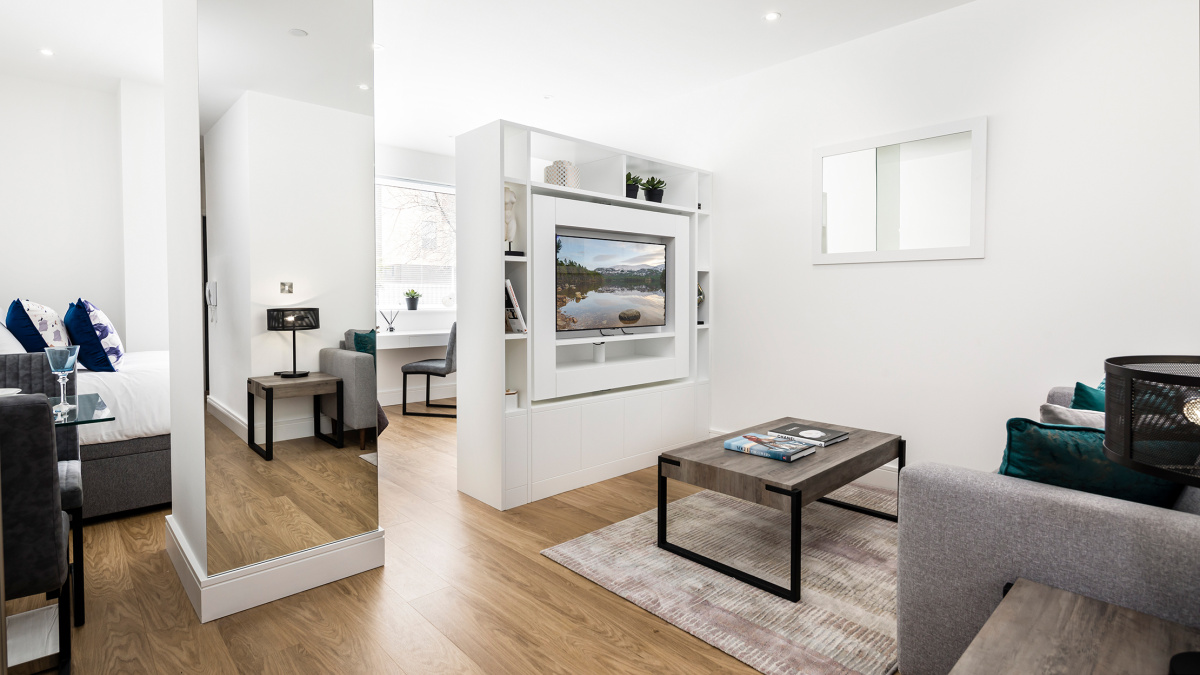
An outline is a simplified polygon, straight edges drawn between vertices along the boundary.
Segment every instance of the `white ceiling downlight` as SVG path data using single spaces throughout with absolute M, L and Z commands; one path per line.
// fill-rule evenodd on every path
M 772 12 L 767 13 L 763 16 L 764 20 L 768 22 L 774 22 L 780 19 L 782 15 L 778 12 Z
M 48 48 L 44 48 L 38 51 L 41 55 L 49 57 L 54 55 L 53 50 Z

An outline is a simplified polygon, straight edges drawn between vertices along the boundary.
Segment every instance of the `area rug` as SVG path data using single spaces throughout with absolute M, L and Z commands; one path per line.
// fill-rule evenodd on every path
M 359 458 L 364 460 L 373 465 L 378 466 L 378 453 L 376 452 L 359 455 Z
M 792 603 L 656 547 L 656 511 L 651 510 L 541 552 L 549 558 L 766 674 L 888 675 L 896 669 L 896 523 L 816 502 L 802 509 L 801 602 Z M 669 541 L 787 587 L 789 522 L 785 513 L 705 490 L 669 504 Z M 895 492 L 854 483 L 834 493 L 831 497 L 894 513 Z

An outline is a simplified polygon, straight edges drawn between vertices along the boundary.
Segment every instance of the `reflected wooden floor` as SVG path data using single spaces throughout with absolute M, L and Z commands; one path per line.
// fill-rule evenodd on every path
M 358 456 L 375 451 L 375 442 L 369 441 L 365 450 L 359 450 L 356 432 L 347 434 L 346 447 L 339 449 L 313 437 L 275 442 L 272 462 L 265 461 L 216 418 L 206 414 L 206 482 L 208 571 L 211 575 L 367 532 L 378 528 L 377 468 Z
M 165 510 L 85 526 L 85 547 L 89 568 L 87 625 L 74 631 L 75 673 L 400 673 L 409 675 L 453 673 L 655 673 L 754 673 L 749 667 L 541 556 L 538 551 L 655 507 L 654 469 L 640 471 L 501 513 L 455 491 L 455 419 L 401 418 L 398 407 L 387 409 L 392 424 L 380 440 L 379 518 L 386 531 L 386 566 L 206 624 L 199 624 L 163 548 Z M 672 485 L 672 498 L 688 491 Z

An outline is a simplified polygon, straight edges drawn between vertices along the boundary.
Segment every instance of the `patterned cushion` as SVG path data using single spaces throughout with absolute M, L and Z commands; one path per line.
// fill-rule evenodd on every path
M 112 323 L 104 313 L 92 303 L 82 298 L 68 308 L 65 318 L 65 322 L 72 341 L 80 347 L 78 362 L 90 371 L 115 372 L 120 364 L 124 354 L 122 343 Z
M 26 300 L 17 299 L 10 304 L 5 323 L 8 329 L 29 354 L 43 351 L 46 347 L 53 346 L 57 347 L 68 346 L 68 335 L 61 320 L 55 311 L 43 305 Z

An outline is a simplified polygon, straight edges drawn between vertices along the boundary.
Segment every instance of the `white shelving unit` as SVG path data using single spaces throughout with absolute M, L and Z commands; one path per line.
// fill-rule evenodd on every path
M 709 369 L 711 299 L 697 307 L 694 288 L 698 281 L 711 294 L 712 173 L 505 121 L 497 121 L 456 138 L 456 171 L 458 222 L 458 489 L 498 509 L 506 509 L 655 464 L 659 452 L 708 437 L 710 414 Z M 661 235 L 672 251 L 677 286 L 668 305 L 668 327 L 612 337 L 589 334 L 558 338 L 553 325 L 553 249 L 553 229 L 546 245 L 545 204 L 534 209 L 536 199 L 550 198 L 563 209 L 586 212 L 596 204 L 647 214 L 630 220 L 661 220 L 668 213 L 680 229 Z M 662 204 L 625 197 L 625 172 L 667 180 Z M 529 334 L 505 334 L 501 293 L 506 278 L 511 282 L 530 330 Z M 504 187 L 516 192 L 517 236 L 512 248 L 524 256 L 503 256 L 502 232 Z M 555 160 L 571 160 L 580 170 L 580 188 L 543 183 L 543 170 Z M 518 391 L 518 409 L 505 411 L 504 390 Z M 539 300 L 538 284 L 550 284 L 550 301 Z M 596 342 L 603 342 L 604 362 L 593 359 Z M 534 386 L 555 377 L 555 388 Z

